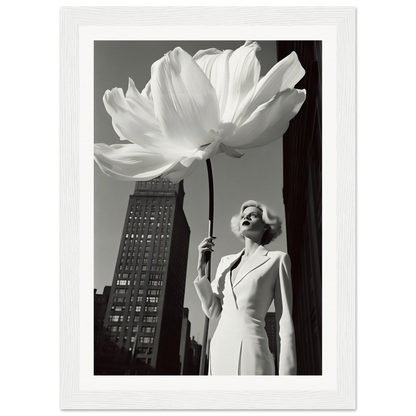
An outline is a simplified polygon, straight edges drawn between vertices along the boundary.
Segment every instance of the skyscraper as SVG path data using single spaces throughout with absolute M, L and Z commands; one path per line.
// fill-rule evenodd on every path
M 95 375 L 148 375 L 152 374 L 173 375 L 180 373 L 179 353 L 190 230 L 183 209 L 184 192 L 182 183 L 174 184 L 165 179 L 159 178 L 146 182 L 136 182 L 134 194 L 130 196 L 106 314 L 100 342 L 96 350 Z
M 296 88 L 305 88 L 307 92 L 307 99 L 296 117 L 292 120 L 283 140 L 284 164 L 284 188 L 283 192 L 286 217 L 287 246 L 292 265 L 293 305 L 293 318 L 295 327 L 298 369 L 298 375 L 322 375 L 322 41 L 278 41 L 277 46 L 278 60 L 295 51 L 306 71 L 305 77 L 297 84 Z

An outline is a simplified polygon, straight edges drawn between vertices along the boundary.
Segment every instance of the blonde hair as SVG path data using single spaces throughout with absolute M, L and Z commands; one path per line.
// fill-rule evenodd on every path
M 266 206 L 262 203 L 252 200 L 248 200 L 242 204 L 241 208 L 239 213 L 233 216 L 231 220 L 231 230 L 240 238 L 244 240 L 244 236 L 240 233 L 240 223 L 241 217 L 245 209 L 249 207 L 254 207 L 259 209 L 262 213 L 262 219 L 264 223 L 268 225 L 268 227 L 264 233 L 262 239 L 261 244 L 268 244 L 279 236 L 282 232 L 282 223 L 281 219 Z

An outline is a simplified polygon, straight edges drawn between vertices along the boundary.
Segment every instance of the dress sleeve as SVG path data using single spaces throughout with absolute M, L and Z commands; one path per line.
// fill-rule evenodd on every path
M 194 285 L 199 298 L 201 302 L 202 309 L 207 317 L 210 319 L 218 317 L 222 311 L 222 307 L 221 303 L 217 289 L 217 282 L 220 275 L 220 270 L 221 268 L 222 258 L 219 267 L 218 265 L 216 276 L 212 283 L 209 282 L 206 276 L 198 277 L 194 280 Z
M 279 362 L 279 375 L 296 375 L 297 369 L 296 349 L 294 325 L 292 318 L 292 306 L 293 302 L 292 297 L 291 266 L 290 255 L 284 254 L 280 261 L 279 268 L 279 274 L 275 288 L 275 305 L 277 329 L 277 343 Z M 279 345 L 280 347 L 280 355 L 279 352 Z

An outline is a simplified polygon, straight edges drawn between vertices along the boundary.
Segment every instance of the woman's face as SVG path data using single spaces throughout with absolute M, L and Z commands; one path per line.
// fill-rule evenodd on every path
M 247 207 L 243 212 L 240 221 L 240 231 L 243 236 L 252 238 L 255 237 L 260 237 L 260 239 L 268 226 L 263 222 L 262 217 L 262 212 L 259 208 L 253 207 Z

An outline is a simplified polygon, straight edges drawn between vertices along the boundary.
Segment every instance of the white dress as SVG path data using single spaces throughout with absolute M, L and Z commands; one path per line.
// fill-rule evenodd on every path
M 243 253 L 223 257 L 218 267 L 215 279 L 210 283 L 205 276 L 193 282 L 201 302 L 203 311 L 210 319 L 221 316 L 210 345 L 209 368 L 209 375 L 275 375 L 275 370 L 273 357 L 269 349 L 267 335 L 265 329 L 265 317 L 273 299 L 275 304 L 278 363 L 279 363 L 279 375 L 296 375 L 296 357 L 294 328 L 292 318 L 292 288 L 290 274 L 290 259 L 287 254 L 279 251 L 269 252 L 262 246 L 242 265 L 232 284 L 230 270 Z

